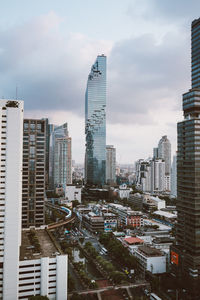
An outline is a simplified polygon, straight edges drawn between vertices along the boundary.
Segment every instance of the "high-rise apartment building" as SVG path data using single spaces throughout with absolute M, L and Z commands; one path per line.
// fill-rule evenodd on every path
M 0 174 L 0 205 L 1 209 L 0 216 L 0 292 L 0 298 L 9 300 L 16 299 L 18 288 L 18 278 L 19 256 L 19 246 L 21 242 L 21 209 L 22 187 L 22 167 L 23 145 L 23 101 L 12 101 L 1 99 L 0 102 L 0 139 L 1 143 L 0 154 L 1 163 Z
M 10 300 L 19 299 L 29 300 L 31 296 L 37 295 L 48 296 L 48 299 L 55 300 L 67 300 L 67 275 L 68 267 L 66 255 L 60 255 L 57 248 L 52 244 L 49 236 L 45 230 L 40 229 L 34 230 L 34 236 L 42 252 L 39 252 L 36 248 L 36 244 L 30 237 L 30 231 L 26 229 L 21 232 L 22 210 L 22 171 L 23 147 L 23 101 L 13 101 L 12 100 L 0 100 L 0 140 L 1 144 L 0 153 L 1 164 L 0 173 L 0 257 L 0 299 Z M 43 129 L 43 123 L 39 120 L 25 120 L 24 125 L 27 130 L 24 133 L 31 132 L 31 136 L 35 134 L 35 138 L 28 136 L 24 141 L 29 143 L 31 138 L 32 144 L 28 144 L 29 148 L 34 146 Z M 40 153 L 36 151 L 31 150 L 31 154 L 35 154 L 34 158 L 29 159 L 36 159 L 36 154 L 40 160 Z M 25 175 L 30 181 L 30 175 L 32 176 L 28 169 L 27 174 L 23 173 L 23 183 Z M 35 161 L 35 167 L 37 170 L 37 164 Z M 37 173 L 34 179 L 37 180 Z M 29 161 L 31 166 L 33 162 Z M 37 191 L 37 184 L 35 188 Z
M 177 223 L 176 246 L 172 247 L 171 255 L 171 259 L 173 270 L 180 279 L 183 284 L 186 291 L 186 299 L 199 299 L 200 289 L 200 70 L 199 66 L 200 52 L 200 19 L 192 21 L 192 89 L 183 95 L 183 102 L 184 120 L 178 124 L 178 142 L 177 165 L 177 208 L 178 214 Z
M 88 77 L 87 86 L 85 97 L 85 127 L 86 141 L 85 164 L 85 178 L 86 184 L 91 185 L 101 185 L 105 184 L 106 178 L 106 56 L 100 54 L 97 58 L 91 69 L 91 71 Z
M 62 186 L 64 189 L 67 184 L 71 184 L 72 182 L 72 165 L 71 142 L 71 137 L 69 137 L 68 129 L 68 125 L 69 124 L 65 123 L 63 125 L 59 126 L 55 126 L 51 134 L 50 143 L 50 168 L 49 166 L 50 174 L 50 180 L 52 188 L 56 188 L 58 186 Z
M 154 192 L 163 192 L 165 189 L 165 161 L 162 159 L 154 159 L 150 162 L 151 168 L 151 191 Z
M 22 197 L 22 226 L 25 227 L 34 226 L 38 226 L 43 225 L 45 221 L 44 209 L 45 187 L 45 179 L 46 175 L 45 171 L 46 137 L 46 124 L 45 120 L 39 119 L 25 119 L 24 122 L 23 147 L 23 174 Z
M 109 184 L 115 184 L 116 182 L 116 147 L 115 149 L 113 145 L 106 145 L 106 182 Z
M 164 159 L 165 163 L 165 173 L 166 175 L 170 175 L 171 171 L 171 144 L 169 140 L 166 135 L 164 137 L 163 135 L 158 144 L 158 158 Z
M 136 182 L 143 192 L 150 192 L 152 193 L 157 192 L 161 192 L 165 191 L 165 161 L 162 159 L 158 159 L 157 157 L 157 159 L 139 160 L 136 163 Z
M 177 197 L 177 156 L 175 155 L 174 154 L 173 158 L 171 170 L 171 193 L 170 193 L 172 197 Z

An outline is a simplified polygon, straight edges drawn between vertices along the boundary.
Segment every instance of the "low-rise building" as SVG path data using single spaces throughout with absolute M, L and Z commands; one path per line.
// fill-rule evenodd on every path
M 154 209 L 161 210 L 159 209 L 164 209 L 166 206 L 165 200 L 163 200 L 156 196 L 157 197 L 153 196 L 149 195 L 151 194 L 144 194 L 143 197 L 143 205 L 146 209 L 150 210 Z
M 120 185 L 119 188 L 114 190 L 116 192 L 117 192 L 118 195 L 120 199 L 128 199 L 131 191 L 133 190 L 130 188 L 126 186 L 128 185 L 124 183 Z
M 128 202 L 132 204 L 133 204 L 135 209 L 142 210 L 143 206 L 143 195 L 139 193 L 133 193 L 135 194 L 130 194 L 129 197 Z
M 138 260 L 141 270 L 146 271 L 144 270 L 151 272 L 152 274 L 156 274 L 165 273 L 166 271 L 166 257 L 164 253 L 163 253 L 159 250 L 146 245 L 143 245 L 134 251 L 134 254 Z
M 65 190 L 65 199 L 69 201 L 71 201 L 75 200 L 79 201 L 80 204 L 81 202 L 81 192 L 82 188 L 80 186 L 70 185 L 66 185 Z
M 144 241 L 142 239 L 135 237 L 134 237 L 128 236 L 130 237 L 121 238 L 120 240 L 124 246 L 125 248 L 126 246 L 132 255 L 138 247 L 144 244 Z
M 154 214 L 156 218 L 157 217 L 163 219 L 168 222 L 170 223 L 174 223 L 175 222 L 177 218 L 177 214 L 170 213 L 165 211 L 158 210 L 158 211 L 153 212 L 153 216 Z
M 103 213 L 100 215 L 98 215 L 93 212 L 89 212 L 88 214 L 84 214 L 82 217 L 83 224 L 84 224 L 87 229 L 93 232 L 97 232 L 102 231 L 107 232 L 111 232 L 117 228 L 117 217 L 115 214 L 111 213 Z
M 143 226 L 143 217 L 142 213 L 138 211 L 134 211 L 129 207 L 125 207 L 119 204 L 114 204 L 112 203 L 108 205 L 108 208 L 114 213 L 118 215 L 118 223 L 120 226 L 124 226 L 139 227 Z
M 22 233 L 22 244 L 20 250 L 19 273 L 18 299 L 22 299 L 27 300 L 32 296 L 40 295 L 43 296 L 47 296 L 51 300 L 67 300 L 67 282 L 68 266 L 67 255 L 61 255 L 59 250 L 52 242 L 48 234 L 44 229 L 38 229 L 34 231 L 34 238 L 35 242 L 31 242 L 31 234 L 30 230 L 24 230 Z M 40 245 L 37 250 L 38 245 Z

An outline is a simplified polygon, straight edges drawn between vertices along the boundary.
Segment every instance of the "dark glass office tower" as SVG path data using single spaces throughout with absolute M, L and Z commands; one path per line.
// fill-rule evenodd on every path
M 177 206 L 178 216 L 176 236 L 176 245 L 171 250 L 171 254 L 172 270 L 180 280 L 182 284 L 182 292 L 186 289 L 182 296 L 185 299 L 200 299 L 200 19 L 192 21 L 192 89 L 183 95 L 183 104 L 184 120 L 178 124 L 178 142 L 177 165 Z
M 96 185 L 100 186 L 105 184 L 106 178 L 106 110 L 106 56 L 102 55 L 98 56 L 94 64 L 88 77 L 86 93 L 85 98 L 85 126 L 86 142 L 85 165 L 85 180 L 88 185 Z

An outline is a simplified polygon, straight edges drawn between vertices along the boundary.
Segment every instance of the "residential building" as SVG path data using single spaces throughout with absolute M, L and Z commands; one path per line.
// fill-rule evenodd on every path
M 151 210 L 151 209 L 156 210 L 154 209 L 160 210 L 165 208 L 166 207 L 166 203 L 165 200 L 160 199 L 158 196 L 154 197 L 156 196 L 152 196 L 149 194 L 144 194 L 143 197 L 143 206 L 148 209 Z
M 155 159 L 159 158 L 158 153 L 158 147 L 154 147 L 156 148 L 153 148 L 153 159 Z
M 158 144 L 158 158 L 160 158 L 164 160 L 165 162 L 165 175 L 170 175 L 171 171 L 171 144 L 169 140 L 166 135 L 164 137 L 163 135 Z
M 118 215 L 118 224 L 121 226 L 130 226 L 134 228 L 135 227 L 139 227 L 143 226 L 143 217 L 141 212 L 131 210 L 131 208 L 122 206 L 123 205 L 110 203 L 109 205 L 108 203 L 108 208 L 114 213 L 117 215 Z
M 177 197 L 177 156 L 175 155 L 174 154 L 173 159 L 171 170 L 171 191 L 170 195 L 173 197 Z
M 116 189 L 117 192 L 120 199 L 126 199 L 124 198 L 128 199 L 131 191 L 132 191 L 132 189 L 126 186 L 128 185 L 125 184 L 121 184 L 119 187 L 119 189 Z
M 166 165 L 164 160 L 162 159 L 152 159 L 150 165 L 151 163 L 151 192 L 161 192 L 165 191 L 165 165 Z
M 137 237 L 133 237 L 129 236 L 127 237 L 118 239 L 122 242 L 122 243 L 124 247 L 128 248 L 128 249 L 132 255 L 138 247 L 144 244 L 144 241 L 141 239 Z
M 34 199 L 36 206 L 37 203 L 37 191 L 35 199 L 31 192 L 40 187 L 36 181 L 40 181 L 38 172 L 42 172 L 43 179 L 42 186 L 45 185 L 45 170 L 43 158 L 45 152 L 44 121 L 38 120 L 23 120 L 23 113 L 24 109 L 23 101 L 14 100 L 14 101 L 1 99 L 0 103 L 1 149 L 0 148 L 1 164 L 1 186 L 0 205 L 2 209 L 0 217 L 1 226 L 0 231 L 1 238 L 0 257 L 0 270 L 1 274 L 0 283 L 0 298 L 8 300 L 19 299 L 29 300 L 30 296 L 39 295 L 46 295 L 52 300 L 67 300 L 67 255 L 58 255 L 58 250 L 52 243 L 50 238 L 45 230 L 39 230 L 38 237 L 38 241 L 41 248 L 41 252 L 36 248 L 36 244 L 30 243 L 29 234 L 31 230 L 25 229 L 21 234 L 22 216 L 22 205 L 24 200 L 25 182 L 25 177 L 27 177 L 27 188 L 29 191 L 30 199 Z M 42 171 L 37 171 L 37 162 L 42 162 Z M 30 170 L 27 166 L 27 158 L 30 166 Z M 34 183 L 32 183 L 32 177 L 34 173 Z M 36 161 L 36 154 L 39 161 Z M 23 174 L 22 171 L 22 161 L 23 163 Z M 24 172 L 27 167 L 27 173 Z M 36 169 L 35 173 L 31 172 Z
M 142 272 L 148 271 L 152 273 L 153 274 L 158 274 L 165 273 L 166 271 L 166 255 L 159 250 L 155 248 L 151 247 L 147 245 L 143 245 L 134 251 L 134 254 L 138 260 L 139 264 L 140 267 Z
M 1 128 L 0 132 L 1 147 L 0 152 L 1 164 L 0 173 L 1 179 L 0 186 L 1 190 L 0 197 L 0 204 L 1 208 L 0 221 L 1 225 L 0 230 L 0 271 L 1 275 L 0 280 L 0 298 L 3 299 L 10 300 L 17 299 L 19 282 L 18 276 L 19 258 L 19 246 L 21 242 L 21 216 L 22 182 L 22 168 L 23 146 L 23 115 L 24 105 L 23 101 L 13 101 L 2 99 L 0 101 L 0 124 Z
M 37 227 L 43 225 L 45 222 L 44 206 L 45 190 L 45 179 L 46 175 L 45 168 L 46 141 L 46 131 L 45 120 L 39 119 L 24 119 L 23 144 L 23 157 L 22 190 L 22 227 L 26 228 L 30 226 L 35 226 Z
M 163 159 L 165 162 L 165 190 L 169 192 L 171 187 L 171 144 L 169 140 L 166 135 L 164 137 L 163 135 L 159 142 L 158 147 L 158 158 Z
M 116 150 L 113 145 L 106 145 L 106 183 L 112 185 L 116 183 Z
M 87 85 L 85 97 L 85 127 L 86 141 L 85 164 L 85 181 L 87 185 L 97 185 L 101 186 L 105 184 L 106 180 L 106 56 L 102 55 L 99 55 L 96 60 L 91 69 L 90 73 L 88 77 Z
M 165 174 L 165 162 L 163 159 L 157 158 L 152 158 L 154 159 L 141 160 L 141 159 L 136 162 L 136 186 L 144 192 L 152 192 L 150 193 L 159 192 L 163 192 L 167 190 L 168 190 L 170 182 L 170 176 Z
M 67 292 L 68 264 L 67 255 L 62 255 L 57 247 L 52 243 L 51 239 L 45 229 L 38 229 L 36 230 L 32 229 L 30 230 L 23 230 L 22 235 L 22 243 L 20 249 L 20 257 L 18 273 L 19 282 L 18 293 L 18 297 L 12 298 L 13 299 L 19 299 L 28 300 L 32 296 L 40 295 L 43 296 L 47 296 L 51 300 L 67 300 Z M 38 241 L 41 248 L 41 251 L 34 251 L 34 247 L 32 243 L 30 243 L 30 237 L 31 231 Z
M 137 193 L 133 193 L 135 194 L 130 194 L 129 197 L 128 202 L 134 205 L 134 209 L 136 209 L 142 211 L 143 207 L 143 194 Z
M 178 123 L 178 141 L 177 164 L 177 211 L 178 213 L 177 224 L 176 245 L 172 247 L 171 256 L 173 271 L 176 275 L 184 284 L 188 299 L 194 300 L 199 299 L 200 289 L 200 171 L 200 113 L 200 71 L 199 67 L 200 51 L 199 45 L 200 41 L 200 18 L 193 21 L 191 29 L 192 37 L 192 88 L 187 93 L 183 94 L 183 106 L 184 120 Z
M 78 186 L 71 185 L 67 185 L 65 189 L 65 199 L 68 201 L 78 200 L 79 202 L 80 204 L 81 202 L 81 195 L 82 187 Z
M 50 164 L 49 168 L 50 172 L 51 186 L 52 188 L 56 188 L 56 186 L 60 186 L 60 185 L 65 189 L 66 184 L 71 184 L 72 182 L 72 165 L 71 142 L 71 137 L 69 137 L 68 129 L 68 125 L 69 124 L 65 123 L 63 125 L 59 126 L 55 126 L 54 129 L 51 134 L 50 143 Z

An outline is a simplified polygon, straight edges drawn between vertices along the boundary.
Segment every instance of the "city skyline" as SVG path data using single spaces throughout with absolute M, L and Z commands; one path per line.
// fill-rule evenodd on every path
M 108 1 L 103 1 L 98 8 L 99 15 L 104 15 L 104 20 L 95 23 L 95 29 L 90 25 L 96 15 L 96 5 L 89 0 L 83 3 L 79 1 L 75 4 L 67 4 L 63 1 L 56 5 L 53 1 L 44 1 L 41 5 L 37 0 L 31 8 L 24 0 L 12 5 L 15 15 L 9 10 L 9 0 L 2 8 L 3 17 L 0 22 L 0 38 L 2 50 L 0 54 L 2 69 L 0 76 L 2 80 L 1 93 L 5 98 L 12 98 L 16 96 L 16 84 L 18 98 L 25 99 L 26 118 L 35 118 L 50 117 L 50 123 L 58 124 L 68 122 L 73 140 L 72 151 L 74 159 L 78 162 L 84 162 L 84 91 L 88 69 L 97 55 L 103 53 L 108 56 L 108 79 L 107 144 L 114 144 L 117 150 L 117 162 L 122 163 L 133 162 L 141 157 L 145 157 L 151 154 L 151 150 L 160 136 L 167 134 L 172 144 L 172 154 L 176 149 L 176 124 L 181 118 L 181 95 L 190 80 L 189 71 L 190 59 L 187 55 L 190 44 L 189 33 L 187 29 L 191 21 L 198 17 L 197 13 L 200 8 L 200 4 L 196 1 L 189 2 L 177 0 L 176 2 L 160 3 L 154 0 L 148 1 Z M 76 12 L 77 4 L 82 14 Z

